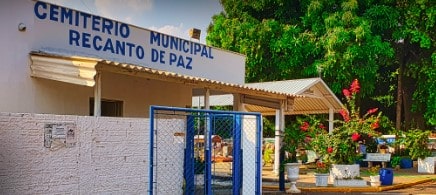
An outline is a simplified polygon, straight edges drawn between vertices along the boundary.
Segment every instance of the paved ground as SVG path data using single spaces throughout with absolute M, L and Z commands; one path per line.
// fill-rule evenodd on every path
M 315 181 L 313 169 L 301 169 L 300 179 L 298 181 L 297 186 L 302 192 L 301 194 L 353 194 L 430 194 L 436 194 L 436 174 L 424 174 L 418 173 L 416 168 L 409 169 L 404 169 L 394 170 L 394 174 L 393 185 L 377 187 L 335 187 L 330 183 L 328 187 L 315 187 Z M 264 167 L 263 174 L 263 194 L 285 194 L 284 192 L 280 192 L 278 188 L 278 177 L 272 173 L 271 167 Z M 369 180 L 369 178 L 362 174 L 364 180 Z M 285 185 L 288 189 L 290 185 L 288 182 Z

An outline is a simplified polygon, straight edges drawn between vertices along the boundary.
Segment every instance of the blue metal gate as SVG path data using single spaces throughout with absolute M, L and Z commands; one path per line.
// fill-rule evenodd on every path
M 261 115 L 257 113 L 220 111 L 179 108 L 156 106 L 152 106 L 150 110 L 150 139 L 149 194 L 252 194 L 261 194 L 261 137 L 262 133 L 261 122 Z

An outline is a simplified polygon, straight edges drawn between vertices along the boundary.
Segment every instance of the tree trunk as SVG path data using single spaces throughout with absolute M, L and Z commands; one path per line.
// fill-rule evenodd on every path
M 400 62 L 400 64 L 397 79 L 398 83 L 397 90 L 397 95 L 396 114 L 396 121 L 395 126 L 397 130 L 401 130 L 402 114 L 402 109 L 403 99 L 402 95 L 403 93 L 402 84 L 403 62 Z
M 399 66 L 397 80 L 397 94 L 396 113 L 396 121 L 395 126 L 397 130 L 401 130 L 402 118 L 403 95 L 403 81 L 402 83 L 403 77 L 403 69 L 405 65 L 406 61 L 405 45 L 406 43 L 405 41 L 402 43 L 400 43 L 400 47 L 399 52 L 400 50 L 399 59 Z

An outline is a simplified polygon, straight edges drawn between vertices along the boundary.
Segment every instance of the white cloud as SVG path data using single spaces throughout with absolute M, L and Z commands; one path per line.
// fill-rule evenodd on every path
M 184 30 L 183 23 L 182 23 L 178 26 L 166 25 L 162 27 L 157 27 L 153 26 L 148 29 L 152 30 L 157 31 L 162 33 L 170 35 L 181 38 L 188 39 L 189 39 L 189 30 L 185 29 Z
M 100 15 L 109 18 L 124 22 L 131 23 L 133 22 L 133 18 L 140 15 L 144 11 L 152 9 L 153 5 L 153 0 L 95 0 L 95 5 L 99 16 Z

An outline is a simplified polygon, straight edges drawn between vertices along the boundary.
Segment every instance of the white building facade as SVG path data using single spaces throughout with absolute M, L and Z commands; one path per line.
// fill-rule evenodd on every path
M 277 134 L 284 130 L 284 115 L 293 112 L 304 105 L 317 105 L 316 113 L 328 113 L 332 115 L 342 106 L 323 82 L 318 80 L 295 94 L 288 91 L 245 85 L 245 56 L 113 20 L 41 1 L 25 0 L 0 0 L 0 43 L 0 181 L 0 194 L 90 194 L 101 193 L 130 194 L 147 194 L 148 179 L 149 115 L 150 105 L 181 107 L 192 107 L 192 96 L 204 96 L 204 107 L 209 109 L 209 95 L 232 94 L 234 109 L 243 111 L 248 104 L 270 109 L 278 117 Z M 250 155 L 249 151 L 244 151 L 244 155 Z M 46 139 L 49 134 L 54 140 Z M 321 110 L 318 105 L 324 106 Z

